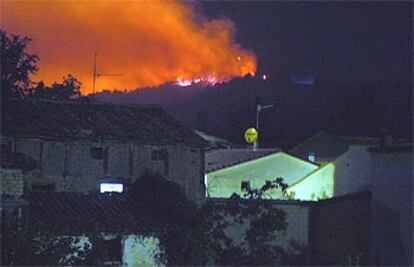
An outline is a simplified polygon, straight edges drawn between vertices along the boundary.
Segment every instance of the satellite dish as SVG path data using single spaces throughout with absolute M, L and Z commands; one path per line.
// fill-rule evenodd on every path
M 251 143 L 255 142 L 258 138 L 258 131 L 253 127 L 248 128 L 245 132 L 245 135 L 244 135 L 246 142 L 250 144 Z

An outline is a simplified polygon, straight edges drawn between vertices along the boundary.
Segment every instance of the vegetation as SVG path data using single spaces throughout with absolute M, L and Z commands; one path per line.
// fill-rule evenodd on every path
M 188 200 L 181 186 L 173 182 L 167 180 L 159 175 L 147 172 L 133 183 L 129 192 L 131 201 L 136 201 L 142 204 L 146 209 L 145 211 L 136 211 L 138 216 L 142 216 L 143 212 L 146 214 L 146 218 L 151 219 L 154 230 L 154 235 L 160 239 L 162 255 L 160 255 L 161 260 L 169 265 L 200 265 L 204 263 L 203 246 L 203 236 L 200 230 L 201 220 L 200 211 L 194 203 Z
M 6 31 L 0 29 L 1 67 L 1 97 L 4 99 L 15 97 L 20 98 L 39 98 L 57 100 L 68 100 L 79 99 L 81 96 L 80 88 L 81 84 L 75 77 L 69 74 L 64 78 L 62 83 L 55 82 L 49 87 L 45 86 L 43 81 L 36 83 L 32 81 L 30 76 L 36 74 L 39 69 L 37 65 L 39 58 L 37 55 L 27 52 L 27 48 L 32 40 L 28 37 L 24 37 L 17 35 L 8 35 Z
M 0 28 L 1 70 L 1 88 L 2 98 L 15 97 L 24 97 L 27 93 L 28 89 L 32 83 L 30 79 L 30 75 L 35 74 L 38 70 L 37 63 L 40 58 L 36 55 L 26 52 L 27 47 L 32 40 L 27 37 L 21 37 L 17 35 L 9 35 Z
M 81 96 L 80 88 L 82 83 L 73 76 L 69 74 L 67 77 L 63 77 L 62 83 L 54 82 L 51 87 L 46 87 L 43 82 L 39 82 L 34 88 L 29 91 L 29 97 L 34 98 L 57 100 L 62 100 L 79 99 Z
M 243 199 L 235 197 L 228 200 L 209 200 L 203 206 L 198 206 L 187 199 L 185 194 L 179 185 L 165 179 L 161 176 L 147 172 L 129 186 L 125 196 L 129 201 L 139 203 L 136 207 L 143 207 L 132 211 L 137 220 L 144 219 L 150 221 L 151 228 L 146 234 L 158 238 L 160 242 L 160 253 L 157 257 L 159 261 L 168 265 L 203 265 L 207 264 L 224 265 L 266 265 L 289 264 L 297 265 L 305 262 L 304 248 L 294 253 L 288 252 L 277 243 L 278 238 L 287 227 L 286 216 L 285 212 L 275 207 L 273 202 L 260 199 L 267 190 L 283 185 L 283 179 L 278 178 L 260 189 L 245 192 L 252 199 Z M 6 228 L 2 223 L 2 241 L 7 246 L 2 246 L 2 264 L 11 265 L 74 265 L 100 265 L 103 257 L 101 248 L 102 240 L 100 229 L 96 229 L 92 226 L 87 236 L 91 244 L 83 244 L 83 250 L 73 247 L 73 243 L 79 241 L 74 237 L 69 236 L 57 238 L 56 234 L 45 232 L 30 232 L 25 227 L 11 226 L 17 224 L 9 224 Z

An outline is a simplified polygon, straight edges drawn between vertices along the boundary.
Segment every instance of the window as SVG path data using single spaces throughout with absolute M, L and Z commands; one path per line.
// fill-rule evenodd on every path
M 4 154 L 11 154 L 12 152 L 12 141 L 8 140 L 6 140 L 2 139 L 1 142 L 1 153 Z
M 167 153 L 166 149 L 162 148 L 155 148 L 152 150 L 151 159 L 154 161 L 166 161 L 167 159 Z
M 252 188 L 251 187 L 250 181 L 242 181 L 241 184 L 241 190 L 244 191 L 248 191 Z
M 155 166 L 156 171 L 160 172 L 161 174 L 168 175 L 169 171 L 168 153 L 167 152 L 166 148 L 153 148 L 151 156 L 152 161 L 155 163 L 156 167 Z
M 124 188 L 122 183 L 101 183 L 100 186 L 100 193 L 109 193 L 113 192 L 122 193 Z
M 94 159 L 100 160 L 104 159 L 104 150 L 100 147 L 91 147 L 90 150 L 91 157 Z

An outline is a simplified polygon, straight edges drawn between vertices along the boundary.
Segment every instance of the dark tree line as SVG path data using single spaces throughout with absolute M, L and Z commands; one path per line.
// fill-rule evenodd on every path
M 80 88 L 82 83 L 70 74 L 63 78 L 63 82 L 55 82 L 50 86 L 46 86 L 43 81 L 36 83 L 31 80 L 31 75 L 35 75 L 39 69 L 37 65 L 40 56 L 27 52 L 28 47 L 32 39 L 28 37 L 10 34 L 0 28 L 0 45 L 1 51 L 0 55 L 1 61 L 0 69 L 1 73 L 1 99 L 16 98 L 40 98 L 56 100 L 68 100 L 79 99 L 81 96 Z

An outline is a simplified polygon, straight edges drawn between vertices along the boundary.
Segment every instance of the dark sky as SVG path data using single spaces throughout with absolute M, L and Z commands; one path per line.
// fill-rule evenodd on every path
M 255 2 L 249 1 L 236 1 L 216 2 L 208 1 L 202 3 L 199 7 L 203 13 L 210 17 L 228 17 L 236 24 L 238 31 L 236 37 L 242 45 L 255 51 L 258 57 L 259 69 L 274 74 L 290 75 L 295 74 L 312 74 L 319 80 L 350 84 L 374 84 L 384 81 L 388 83 L 398 83 L 410 81 L 412 76 L 412 51 L 413 23 L 412 19 L 413 7 L 411 1 L 401 2 L 392 1 L 386 2 L 339 2 L 335 1 L 319 2 L 290 2 L 268 1 Z

